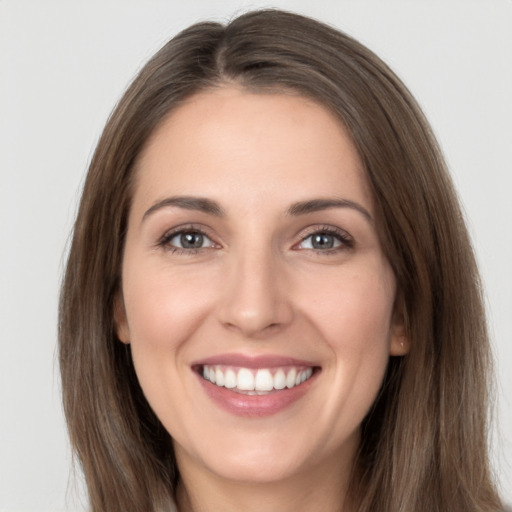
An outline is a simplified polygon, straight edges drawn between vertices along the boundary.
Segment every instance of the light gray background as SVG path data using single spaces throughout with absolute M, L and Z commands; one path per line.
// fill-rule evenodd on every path
M 508 0 L 341 0 L 246 2 L 240 0 L 208 1 L 46 1 L 0 0 L 0 512 L 81 511 L 80 486 L 69 479 L 70 455 L 60 405 L 58 372 L 55 361 L 57 296 L 68 234 L 71 228 L 85 169 L 105 120 L 122 91 L 146 59 L 172 35 L 193 22 L 207 18 L 224 20 L 251 7 L 270 6 L 282 7 L 320 18 L 355 36 L 383 57 L 399 74 L 419 100 L 440 139 L 464 205 L 484 276 L 499 379 L 499 433 L 494 435 L 494 460 L 505 498 L 512 503 L 512 320 L 512 2 Z

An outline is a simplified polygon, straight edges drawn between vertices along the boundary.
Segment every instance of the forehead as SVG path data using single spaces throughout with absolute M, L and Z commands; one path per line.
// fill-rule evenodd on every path
M 202 92 L 191 97 L 168 115 L 151 136 L 139 158 L 136 167 L 136 194 L 147 196 L 166 193 L 212 195 L 230 192 L 247 196 L 247 202 L 260 195 L 270 194 L 280 187 L 283 196 L 287 190 L 297 200 L 303 199 L 297 196 L 325 195 L 329 193 L 348 194 L 361 201 L 371 204 L 371 195 L 361 160 L 344 125 L 329 110 L 313 100 L 294 93 L 255 93 L 232 87 L 223 87 Z

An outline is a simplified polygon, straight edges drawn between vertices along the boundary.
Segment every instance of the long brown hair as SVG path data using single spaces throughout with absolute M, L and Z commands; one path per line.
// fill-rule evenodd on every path
M 76 221 L 60 301 L 59 343 L 64 406 L 71 442 L 84 473 L 93 512 L 152 512 L 169 508 L 179 479 L 171 439 L 148 405 L 137 382 L 128 346 L 117 341 L 114 325 L 114 304 L 119 288 L 124 239 L 132 191 L 134 162 L 150 135 L 170 111 L 193 93 L 230 82 L 254 92 L 292 90 L 315 100 L 331 110 L 348 129 L 362 159 L 374 195 L 383 247 L 395 272 L 412 350 L 405 358 L 391 358 L 379 397 L 362 425 L 362 440 L 350 489 L 359 511 L 416 512 L 498 511 L 501 506 L 489 471 L 487 437 L 488 379 L 491 362 L 478 272 L 460 207 L 437 144 L 418 105 L 402 83 L 380 59 L 354 39 L 317 21 L 287 12 L 266 10 L 244 14 L 226 25 L 203 22 L 186 29 L 164 46 L 145 66 L 123 96 L 106 125 L 91 162 Z

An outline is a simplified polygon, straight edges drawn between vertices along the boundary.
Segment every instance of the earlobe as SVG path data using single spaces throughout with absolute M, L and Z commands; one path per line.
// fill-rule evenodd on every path
M 396 336 L 397 335 L 392 336 L 390 347 L 390 355 L 395 356 L 404 356 L 409 352 L 410 348 L 410 344 L 407 337 L 404 332 L 403 334 Z
M 395 356 L 404 356 L 410 351 L 410 343 L 408 335 L 407 337 L 406 318 L 406 311 L 404 303 L 400 296 L 396 301 L 392 321 L 390 345 L 390 355 Z
M 130 344 L 130 333 L 127 320 L 124 302 L 120 293 L 119 292 L 116 296 L 114 303 L 114 318 L 115 328 L 118 339 L 122 342 L 126 344 Z

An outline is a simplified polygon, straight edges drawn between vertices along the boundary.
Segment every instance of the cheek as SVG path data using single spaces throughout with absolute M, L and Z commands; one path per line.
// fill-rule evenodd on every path
M 127 263 L 124 270 L 123 291 L 126 313 L 130 335 L 132 357 L 139 382 L 148 400 L 154 408 L 158 409 L 158 404 L 170 402 L 168 394 L 183 379 L 186 366 L 182 364 L 184 349 L 190 346 L 190 341 L 201 324 L 211 301 L 207 293 L 197 292 L 202 280 L 189 275 L 186 280 L 164 269 Z
M 384 265 L 367 266 L 367 272 L 347 272 L 338 278 L 325 283 L 323 298 L 309 303 L 309 317 L 329 347 L 332 355 L 329 366 L 325 369 L 328 373 L 334 392 L 325 397 L 329 405 L 325 410 L 335 415 L 337 424 L 358 424 L 364 418 L 375 399 L 382 382 L 389 359 L 389 350 L 392 333 L 391 321 L 393 310 L 395 291 L 394 279 L 390 270 Z
M 370 395 L 379 387 L 389 358 L 391 302 L 386 295 L 380 295 L 375 291 L 369 290 L 369 293 L 362 293 L 358 294 L 352 294 L 348 297 L 344 296 L 338 301 L 339 309 L 332 309 L 330 323 L 325 318 L 324 327 L 325 337 L 334 355 L 339 374 L 338 378 L 347 381 L 354 381 L 354 392 L 368 390 Z
M 338 351 L 371 352 L 379 346 L 387 346 L 391 332 L 391 323 L 395 294 L 395 282 L 392 272 L 385 261 L 377 261 L 362 267 L 349 268 L 322 278 L 317 276 L 316 284 L 323 283 L 322 287 L 312 300 L 306 301 L 306 295 L 310 288 L 307 283 L 303 293 L 303 308 L 309 310 L 309 316 L 323 332 L 333 350 Z
M 194 338 L 194 334 L 201 324 L 211 301 L 207 293 L 198 293 L 198 287 L 202 279 L 197 279 L 189 274 L 185 280 L 160 266 L 138 265 L 136 261 L 127 261 L 123 270 L 123 295 L 130 336 L 131 353 L 137 377 L 146 398 L 157 415 L 167 425 L 170 417 L 176 423 L 175 410 L 190 400 L 187 389 L 183 389 L 182 382 L 186 381 L 188 366 L 183 364 L 185 350 Z
M 126 312 L 132 345 L 144 345 L 148 348 L 156 351 L 161 350 L 177 349 L 190 334 L 198 324 L 198 320 L 203 316 L 208 302 L 207 294 L 201 293 L 200 278 L 188 275 L 184 283 L 183 275 L 178 275 L 162 270 L 157 270 L 138 268 L 131 268 L 127 266 L 124 274 L 129 277 L 124 281 L 123 292 Z

